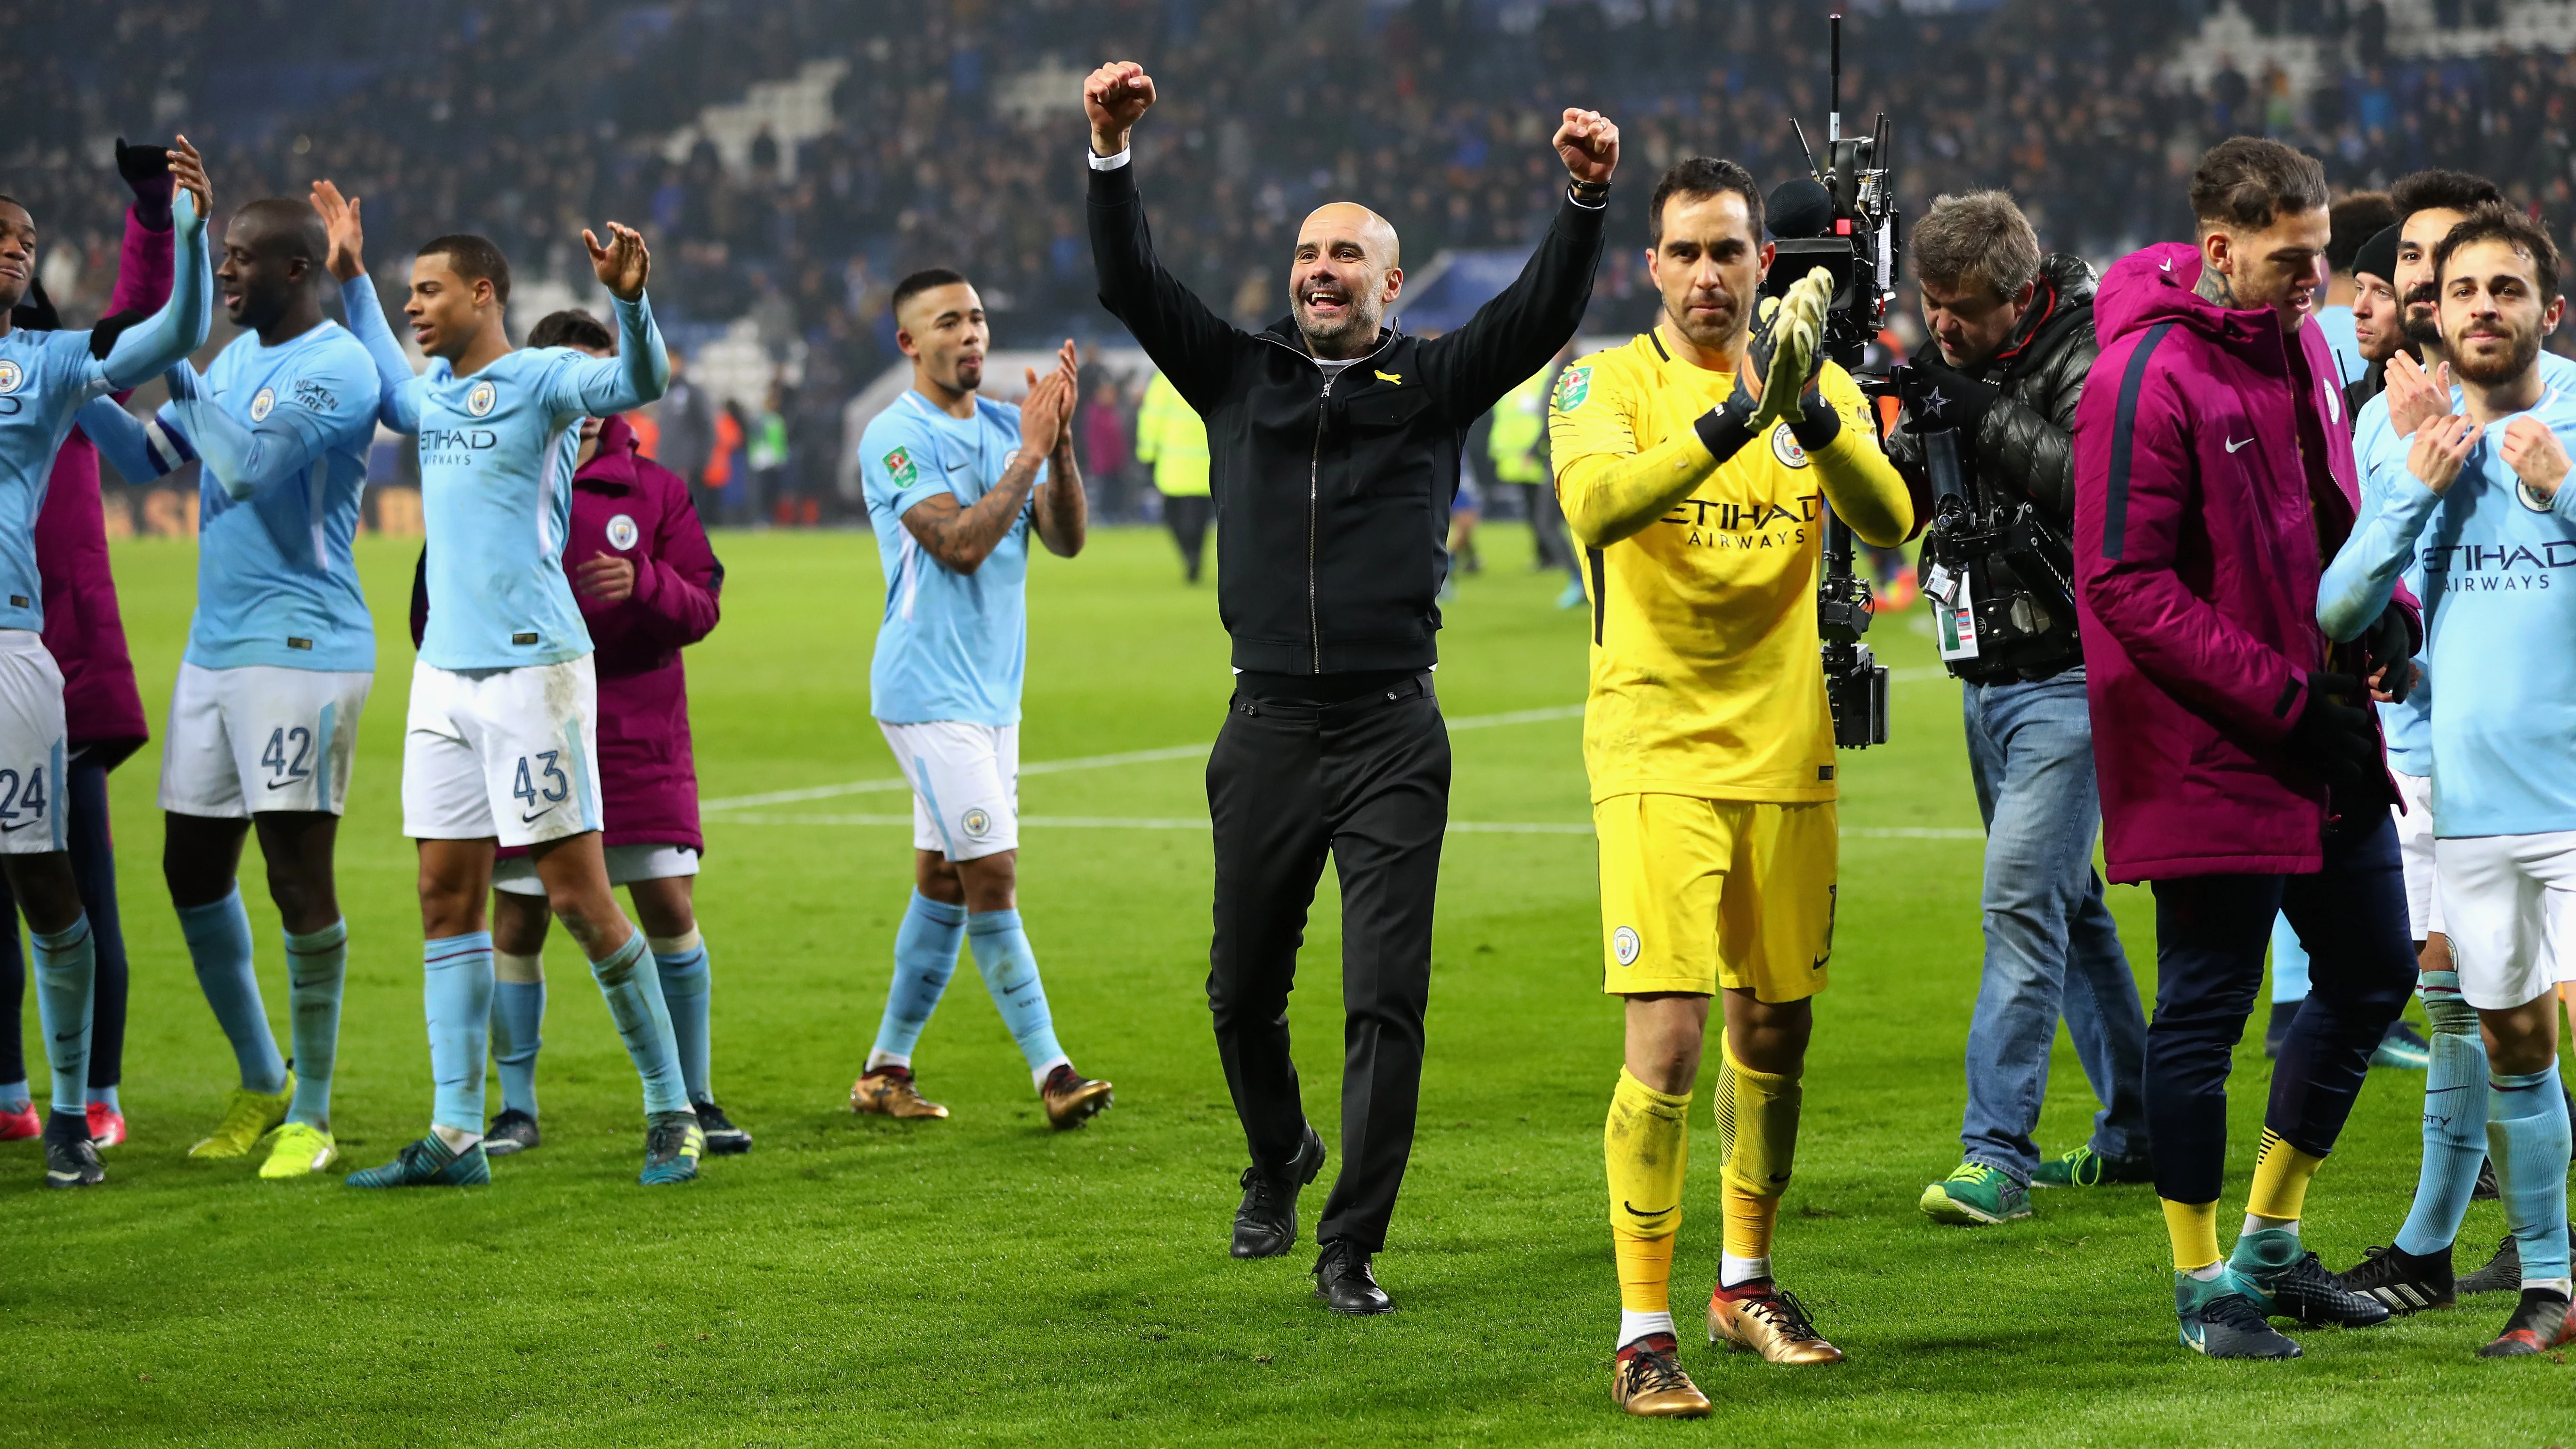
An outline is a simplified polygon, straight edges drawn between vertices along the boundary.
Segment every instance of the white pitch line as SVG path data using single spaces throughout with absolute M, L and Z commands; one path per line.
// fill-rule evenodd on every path
M 1037 829 L 1121 829 L 1155 831 L 1207 831 L 1211 826 L 1205 818 L 1100 817 L 1080 816 L 1025 816 L 1020 824 Z M 774 826 L 910 826 L 915 822 L 912 814 L 788 814 L 734 813 L 723 816 L 722 823 Z M 1450 821 L 1446 828 L 1449 833 L 1557 835 L 1593 835 L 1589 824 L 1566 822 L 1516 822 Z M 1953 840 L 1984 839 L 1984 832 L 1978 829 L 1919 827 L 1852 827 L 1840 832 L 1847 837 L 1869 839 L 1930 839 Z
M 701 811 L 728 811 L 832 798 L 855 794 L 908 790 L 910 785 L 901 777 L 891 777 L 701 801 Z M 1019 773 L 1024 777 L 1204 757 L 1211 746 L 1197 744 L 1022 764 Z M 1454 731 L 1579 718 L 1584 708 L 1578 704 L 1449 719 L 1447 729 Z M 854 818 L 845 823 L 876 823 Z M 795 817 L 801 819 L 823 820 L 832 817 Z

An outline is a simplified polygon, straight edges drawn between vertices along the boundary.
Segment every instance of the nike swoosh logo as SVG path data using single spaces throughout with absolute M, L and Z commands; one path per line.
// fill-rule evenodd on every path
M 2228 441 L 2225 446 L 2227 452 L 2232 455 L 2244 446 L 2250 445 L 2253 439 L 2249 438 L 2241 441 L 2233 440 Z
M 57 1042 L 68 1042 L 76 1039 L 82 1034 L 77 1030 L 70 1032 L 56 1034 L 54 1038 Z
M 1632 1203 L 1623 1201 L 1622 1206 L 1632 1215 L 1642 1218 L 1656 1218 L 1664 1216 L 1676 1210 L 1678 1205 L 1660 1210 L 1641 1210 L 1634 1207 Z
M 0 834 L 8 834 L 43 823 L 39 820 L 27 820 L 9 824 L 0 824 Z
M 971 467 L 971 464 L 959 464 L 957 465 L 945 465 L 945 471 L 952 472 L 963 471 Z
M 522 823 L 532 823 L 550 813 L 554 807 L 531 814 L 523 814 Z
M 272 792 L 289 786 L 304 783 L 299 780 L 288 780 L 266 783 L 265 789 Z

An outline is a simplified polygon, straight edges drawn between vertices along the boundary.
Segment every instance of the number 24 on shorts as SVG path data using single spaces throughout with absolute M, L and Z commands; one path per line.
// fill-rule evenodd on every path
M 570 793 L 570 781 L 558 762 L 561 751 L 541 751 L 532 757 L 523 756 L 517 761 L 512 796 L 525 804 L 530 815 L 544 813 L 537 803 L 541 799 L 550 807 L 567 799 Z M 550 783 L 542 790 L 538 789 L 536 781 L 541 778 Z M 531 772 L 532 758 L 542 766 L 540 770 Z
M 27 773 L 22 787 L 18 771 L 0 768 L 0 833 L 13 832 L 44 819 L 47 803 L 44 769 L 40 767 Z

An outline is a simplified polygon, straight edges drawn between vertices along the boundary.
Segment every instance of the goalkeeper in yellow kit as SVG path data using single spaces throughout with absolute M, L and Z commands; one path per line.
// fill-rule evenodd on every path
M 1585 558 L 1593 631 L 1584 742 L 1600 853 L 1606 992 L 1625 998 L 1625 1058 L 1605 1129 L 1610 1211 L 1624 1309 L 1613 1398 L 1631 1414 L 1700 1416 L 1711 1406 L 1680 1368 L 1667 1295 L 1688 1151 L 1687 1125 L 1711 997 L 1724 1003 L 1716 1108 L 1723 1152 L 1724 1258 L 1708 1315 L 1711 1336 L 1779 1363 L 1833 1363 L 1842 1357 L 1774 1278 L 1769 1258 L 1776 1209 L 1791 1172 L 1812 996 L 1824 987 L 1833 929 L 1838 852 L 1833 734 L 1819 657 L 1816 601 L 1825 503 L 1870 544 L 1895 545 L 1913 532 L 1914 509 L 1850 377 L 1819 354 L 1830 279 L 1819 268 L 1777 300 L 1755 301 L 1768 263 L 1761 196 L 1749 173 L 1727 161 L 1693 157 L 1666 173 L 1650 202 L 1650 269 L 1663 299 L 1657 327 L 1624 346 L 1579 359 L 1560 376 L 1549 414 L 1558 494 Z

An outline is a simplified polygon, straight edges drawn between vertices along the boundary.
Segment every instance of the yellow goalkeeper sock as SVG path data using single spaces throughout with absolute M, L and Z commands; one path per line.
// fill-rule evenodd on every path
M 2160 1199 L 2167 1224 L 2177 1271 L 2190 1272 L 2215 1267 L 2221 1260 L 2216 1237 L 2216 1201 L 2193 1204 Z
M 1671 1333 L 1669 1285 L 1687 1161 L 1690 1094 L 1666 1094 L 1651 1089 L 1622 1067 L 1605 1127 L 1604 1150 L 1609 1192 L 1609 1213 L 1623 1309 L 1620 1346 L 1652 1333 Z
M 1720 1285 L 1770 1278 L 1769 1255 L 1779 1200 L 1792 1175 L 1803 1089 L 1797 1076 L 1754 1071 L 1734 1056 L 1730 1045 L 1721 1041 L 1722 1061 L 1717 1107 L 1724 1161 L 1725 1246 Z
M 2249 1194 L 2246 1231 L 2283 1228 L 2295 1229 L 2303 1211 L 2305 1192 L 2324 1159 L 2297 1148 L 2268 1127 L 2263 1132 Z

